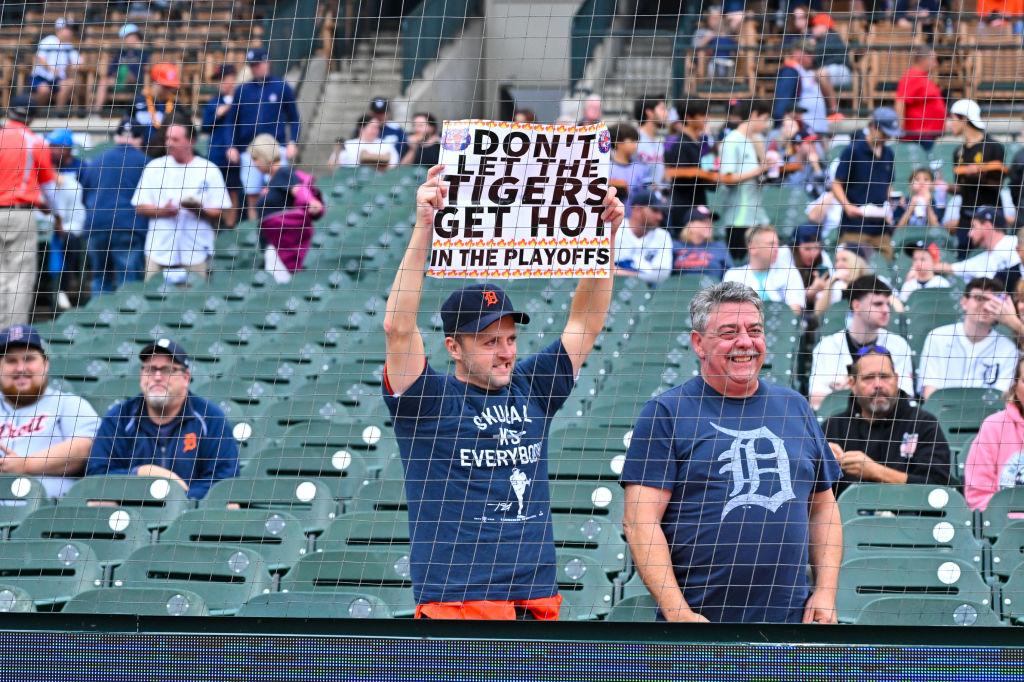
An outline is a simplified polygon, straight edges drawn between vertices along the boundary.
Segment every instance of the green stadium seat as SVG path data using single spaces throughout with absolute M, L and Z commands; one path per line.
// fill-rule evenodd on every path
M 639 594 L 616 601 L 606 620 L 620 622 L 655 622 L 658 611 L 657 604 L 649 594 Z
M 335 449 L 312 446 L 307 447 L 300 444 L 288 444 L 261 450 L 256 454 L 249 468 L 256 476 L 277 477 L 316 477 L 328 485 L 335 500 L 345 500 L 353 498 L 370 477 L 365 459 L 359 451 L 345 447 Z
M 960 559 L 980 572 L 983 568 L 983 549 L 979 541 L 973 536 L 971 527 L 958 526 L 946 520 L 929 517 L 900 515 L 902 516 L 863 516 L 847 520 L 843 525 L 844 561 L 860 558 L 874 558 L 881 563 L 893 555 L 912 555 L 949 556 Z
M 996 627 L 1005 626 L 989 604 L 951 597 L 935 596 L 898 596 L 874 599 L 864 606 L 855 621 L 857 625 L 892 626 L 957 626 Z
M 982 511 L 982 535 L 987 538 L 998 538 L 1004 529 L 1010 524 L 1020 519 L 1024 519 L 1024 487 L 1016 487 L 1001 489 L 991 498 L 985 510 Z
M 953 452 L 962 455 L 964 459 L 984 420 L 988 416 L 1004 408 L 1005 404 L 1001 392 L 992 389 L 970 388 L 946 388 L 935 390 L 923 405 L 924 409 L 936 416 Z M 962 481 L 964 472 L 959 465 L 954 464 L 953 476 L 955 480 Z
M 227 544 L 178 543 L 149 545 L 139 548 L 114 572 L 113 587 L 144 588 L 162 587 L 189 590 L 196 593 L 205 600 L 211 615 L 231 615 L 253 596 L 269 592 L 272 585 L 271 576 L 261 555 L 245 547 Z
M 248 601 L 237 613 L 235 617 L 282 618 L 302 619 L 321 618 L 340 619 L 338 618 L 393 618 L 391 611 L 385 602 L 375 595 L 355 591 L 351 592 L 344 591 L 327 594 L 320 592 L 304 592 L 292 591 L 285 593 L 280 592 L 256 596 Z
M 0 613 L 16 613 L 35 612 L 36 608 L 31 596 L 23 589 L 10 585 L 0 584 Z
M 906 306 L 907 310 L 906 314 L 907 326 L 906 340 L 916 355 L 920 355 L 928 334 L 937 327 L 957 322 L 960 316 L 959 301 L 963 293 L 955 289 L 930 288 L 913 292 L 908 299 Z
M 959 528 L 969 528 L 973 533 L 974 525 L 973 515 L 961 493 L 952 488 L 922 484 L 906 484 L 902 485 L 863 483 L 849 486 L 839 497 L 838 503 L 844 524 L 856 518 L 873 515 L 889 515 L 899 518 L 904 516 L 929 518 L 935 521 L 944 520 Z
M 271 572 L 286 571 L 306 553 L 307 541 L 302 525 L 294 515 L 284 512 L 253 509 L 198 509 L 185 512 L 160 535 L 160 543 L 197 543 L 214 545 L 227 544 L 245 547 L 258 552 Z
M 558 550 L 556 557 L 556 578 L 562 601 L 559 619 L 567 621 L 578 620 L 593 620 L 608 614 L 611 609 L 614 590 L 614 585 L 601 565 L 590 556 L 569 550 Z
M 393 433 L 383 421 L 378 422 L 353 419 L 333 422 L 321 420 L 297 424 L 286 429 L 279 442 L 281 447 L 293 451 L 301 449 L 306 457 L 315 457 L 328 463 L 338 451 L 345 451 L 359 456 L 370 471 L 379 471 L 390 457 L 398 453 L 397 441 Z M 338 471 L 332 462 L 330 471 L 334 472 Z
M 1001 608 L 1003 617 L 1008 618 L 1016 624 L 1024 624 L 1024 566 L 1018 566 L 1011 574 L 1006 583 L 1001 586 Z
M 567 423 L 563 428 L 553 429 L 549 437 L 549 476 L 553 479 L 573 481 L 582 480 L 600 480 L 617 481 L 632 434 L 632 426 L 624 428 L 620 426 L 590 426 L 575 420 Z
M 992 573 L 1003 578 L 1007 578 L 1020 566 L 1024 565 L 1024 520 L 1015 520 L 1003 527 L 991 549 Z
M 44 486 L 38 479 L 28 476 L 12 474 L 0 474 L 0 538 L 6 539 L 10 535 L 11 529 L 16 527 L 27 516 L 38 509 L 53 505 L 53 500 L 48 497 Z
M 818 339 L 846 329 L 847 323 L 847 318 L 850 313 L 849 301 L 841 300 L 830 305 L 822 315 L 819 320 L 817 331 Z
M 122 587 L 88 590 L 80 593 L 67 602 L 62 609 L 61 613 L 78 614 L 118 614 L 138 616 L 206 616 L 210 615 L 205 599 L 191 590 L 159 587 L 133 588 Z
M 841 412 L 847 408 L 851 394 L 851 390 L 834 391 L 826 396 L 817 410 L 816 415 L 819 423 L 823 424 L 828 418 Z
M 622 519 L 624 508 L 624 498 L 622 490 L 617 482 L 603 481 L 566 481 L 554 480 L 549 483 L 552 514 L 580 514 L 592 516 L 597 519 L 611 523 L 618 523 Z
M 873 599 L 889 596 L 915 596 L 936 595 L 972 601 L 992 607 L 992 591 L 978 570 L 966 562 L 950 557 L 900 555 L 886 557 L 883 561 L 876 557 L 845 560 L 840 568 L 836 607 L 840 622 L 852 623 L 856 621 L 862 609 Z
M 225 479 L 214 484 L 204 499 L 200 501 L 199 510 L 228 509 L 230 504 L 242 509 L 286 512 L 298 518 L 306 534 L 321 534 L 336 516 L 337 505 L 327 484 L 317 478 L 247 478 Z
M 25 540 L 35 539 L 46 540 L 73 540 L 89 545 L 103 568 L 113 567 L 121 563 L 136 549 L 150 542 L 151 534 L 137 509 L 129 507 L 62 506 L 48 507 L 37 510 L 24 519 L 11 535 L 12 539 Z
M 339 516 L 317 540 L 316 547 L 318 551 L 344 550 L 371 547 L 405 548 L 406 552 L 410 543 L 410 530 L 407 510 L 393 511 L 378 510 L 374 511 L 345 513 Z
M 407 549 L 367 548 L 316 552 L 305 557 L 282 579 L 281 593 L 302 592 L 313 592 L 323 596 L 325 602 L 334 599 L 333 595 L 340 593 L 359 592 L 375 596 L 387 605 L 394 615 L 400 617 L 413 616 L 415 609 L 410 572 L 410 561 Z
M 619 519 L 601 518 L 579 514 L 553 514 L 552 521 L 554 542 L 557 550 L 587 556 L 597 563 L 610 578 L 616 579 L 624 575 L 628 565 L 628 546 L 619 531 L 621 523 Z
M 406 501 L 404 483 L 402 479 L 379 479 L 370 481 L 360 489 L 355 498 L 346 504 L 346 513 L 353 512 L 408 512 L 408 506 Z
M 104 572 L 95 554 L 87 544 L 70 540 L 8 540 L 2 544 L 0 555 L 0 584 L 19 588 L 31 595 L 37 608 L 43 610 L 53 610 L 81 591 L 102 586 Z
M 93 506 L 89 503 L 110 503 L 115 506 L 136 509 L 150 530 L 165 528 L 184 511 L 193 507 L 193 502 L 186 495 L 186 491 L 179 485 L 165 478 L 120 475 L 87 476 L 76 482 L 58 502 L 58 507 L 72 507 Z

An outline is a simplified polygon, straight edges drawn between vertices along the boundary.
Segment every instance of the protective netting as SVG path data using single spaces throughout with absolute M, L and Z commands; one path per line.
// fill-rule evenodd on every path
M 744 3 L 440 1 L 8 3 L 0 4 L 0 76 L 7 119 L 0 137 L 0 390 L 0 611 L 381 618 L 421 615 L 634 621 L 683 618 L 933 625 L 1000 625 L 1024 620 L 1024 459 L 1024 387 L 1016 359 L 1024 322 L 1017 226 L 1024 158 L 1018 144 L 1024 8 L 1000 3 Z M 614 236 L 613 278 L 454 279 L 422 277 L 440 238 L 507 253 L 494 217 L 531 204 L 583 203 L 593 179 L 589 230 L 628 216 Z M 607 165 L 532 165 L 536 190 L 512 171 L 515 145 L 478 146 L 464 126 L 489 120 L 564 143 L 563 157 L 585 159 L 581 144 L 601 145 Z M 482 222 L 434 220 L 454 181 Z M 579 234 L 565 224 L 539 235 L 554 262 Z M 472 150 L 441 172 L 427 169 L 472 144 Z M 484 287 L 449 300 L 464 284 Z M 595 238 L 590 258 L 610 246 Z

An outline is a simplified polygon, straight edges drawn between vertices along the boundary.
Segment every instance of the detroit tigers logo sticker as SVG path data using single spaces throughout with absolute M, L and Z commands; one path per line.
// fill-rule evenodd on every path
M 445 131 L 442 141 L 442 145 L 445 150 L 455 152 L 462 151 L 469 147 L 471 140 L 470 131 L 466 128 L 454 128 Z
M 610 138 L 610 132 L 606 129 L 600 132 L 598 136 L 598 146 L 601 153 L 608 153 L 610 149 L 611 145 Z
M 717 458 L 725 463 L 718 472 L 730 475 L 732 484 L 721 515 L 722 521 L 733 510 L 742 506 L 759 506 L 774 512 L 786 502 L 795 498 L 791 479 L 789 457 L 783 440 L 766 427 L 749 430 L 732 430 L 711 423 L 712 427 L 723 434 L 734 437 L 730 447 Z M 772 474 L 778 477 L 778 491 L 769 496 L 764 493 L 772 489 Z M 768 451 L 758 452 L 765 449 L 764 445 L 770 446 Z

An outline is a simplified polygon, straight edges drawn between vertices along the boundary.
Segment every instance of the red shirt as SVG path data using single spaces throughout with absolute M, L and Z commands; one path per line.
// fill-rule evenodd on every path
M 928 76 L 926 72 L 911 66 L 898 83 L 896 98 L 904 102 L 904 114 L 903 127 L 908 137 L 915 138 L 922 135 L 937 136 L 943 132 L 946 118 L 946 106 L 942 91 Z
M 45 205 L 41 197 L 40 185 L 56 179 L 49 148 L 45 141 L 30 130 L 22 123 L 15 121 L 8 121 L 0 131 L 0 208 L 28 204 L 39 206 Z

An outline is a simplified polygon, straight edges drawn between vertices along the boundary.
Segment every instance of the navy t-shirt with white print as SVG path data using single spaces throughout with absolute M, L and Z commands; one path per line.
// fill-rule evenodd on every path
M 466 384 L 427 365 L 419 378 L 402 394 L 394 397 L 384 385 L 384 398 L 392 416 L 405 471 L 405 487 L 409 508 L 411 540 L 411 575 L 417 603 L 484 600 L 511 601 L 550 597 L 557 593 L 547 460 L 547 435 L 551 418 L 567 399 L 575 381 L 569 355 L 560 340 L 534 355 L 517 362 L 508 387 L 490 391 Z
M 620 480 L 623 485 L 635 484 L 672 491 L 661 525 L 667 538 L 677 580 L 688 606 L 713 622 L 800 622 L 808 590 L 805 568 L 808 562 L 808 501 L 813 494 L 829 489 L 842 473 L 805 398 L 794 391 L 761 380 L 755 394 L 745 399 L 725 397 L 714 390 L 699 376 L 648 401 L 639 415 Z

